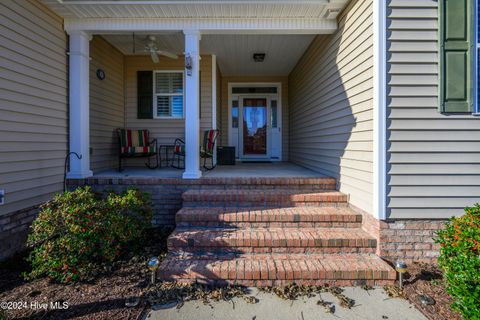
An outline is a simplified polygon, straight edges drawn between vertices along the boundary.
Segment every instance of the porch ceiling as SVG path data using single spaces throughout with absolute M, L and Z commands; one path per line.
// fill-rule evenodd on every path
M 215 54 L 221 71 L 224 76 L 284 76 L 288 75 L 313 39 L 315 35 L 203 35 L 201 42 L 201 54 Z M 144 48 L 147 41 L 148 34 L 135 34 L 135 43 L 131 34 L 116 35 L 108 34 L 102 36 L 125 55 L 144 54 Z M 179 32 L 164 34 L 155 34 L 157 44 L 160 49 L 179 54 L 184 53 L 184 35 Z M 254 63 L 253 58 L 253 53 L 266 53 L 265 61 L 261 63 Z

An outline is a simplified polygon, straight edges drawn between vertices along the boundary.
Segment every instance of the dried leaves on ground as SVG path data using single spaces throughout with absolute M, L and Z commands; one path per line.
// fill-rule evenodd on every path
M 299 286 L 294 283 L 286 286 L 282 288 L 276 287 L 270 287 L 260 288 L 261 291 L 272 293 L 276 294 L 279 297 L 286 300 L 295 300 L 300 297 L 305 297 L 309 298 L 313 297 L 317 294 L 319 295 L 324 292 L 328 292 L 337 298 L 340 305 L 342 307 L 350 309 L 355 305 L 355 301 L 343 294 L 343 289 L 339 287 L 335 286 Z M 318 304 L 325 307 L 326 302 L 322 298 Z
M 210 304 L 211 302 L 226 301 L 230 301 L 234 298 L 238 297 L 242 297 L 247 301 L 251 303 L 256 300 L 256 298 L 248 296 L 248 289 L 243 287 L 235 287 L 231 286 L 223 287 L 212 287 L 196 283 L 191 284 L 187 283 L 171 282 L 162 282 L 150 287 L 146 295 L 146 300 L 152 307 L 166 305 L 173 303 L 183 305 L 184 302 L 195 300 L 201 301 L 205 304 Z

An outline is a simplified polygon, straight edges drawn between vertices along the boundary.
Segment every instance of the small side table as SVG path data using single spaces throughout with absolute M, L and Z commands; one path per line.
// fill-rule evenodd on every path
M 158 152 L 159 154 L 159 166 L 161 169 L 162 165 L 162 148 L 164 151 L 164 159 L 166 162 L 165 168 L 170 166 L 173 159 L 173 157 L 174 145 L 160 145 L 159 148 Z M 170 158 L 169 155 L 172 155 Z M 171 151 L 170 153 L 168 152 Z

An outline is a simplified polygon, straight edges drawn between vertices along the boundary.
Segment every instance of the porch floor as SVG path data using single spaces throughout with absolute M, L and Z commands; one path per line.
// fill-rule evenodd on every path
M 325 177 L 324 175 L 292 163 L 287 162 L 265 163 L 241 163 L 231 166 L 218 166 L 212 170 L 203 172 L 203 177 L 214 178 L 243 178 L 258 177 L 281 178 L 310 178 Z M 145 167 L 127 167 L 124 171 L 119 172 L 115 169 L 105 170 L 94 174 L 94 178 L 106 178 L 147 177 L 170 178 L 181 178 L 184 170 L 167 167 L 163 167 L 159 169 L 149 169 Z

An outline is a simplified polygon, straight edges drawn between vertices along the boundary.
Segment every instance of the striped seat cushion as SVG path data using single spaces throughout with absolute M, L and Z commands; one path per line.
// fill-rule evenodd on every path
M 201 148 L 201 153 L 205 155 L 209 155 L 209 156 L 213 155 L 214 147 L 215 142 L 218 135 L 218 131 L 216 130 L 211 129 L 204 132 L 203 144 Z
M 149 147 L 149 134 L 148 130 L 135 130 L 123 129 L 119 129 L 118 132 L 120 138 L 121 148 L 138 147 Z
M 124 154 L 155 154 L 156 152 L 156 148 L 153 144 L 153 146 L 139 147 L 140 146 L 132 147 L 122 147 L 121 149 L 121 153 Z
M 184 155 L 185 153 L 185 145 L 175 145 L 174 149 L 174 153 L 177 154 L 179 154 Z

